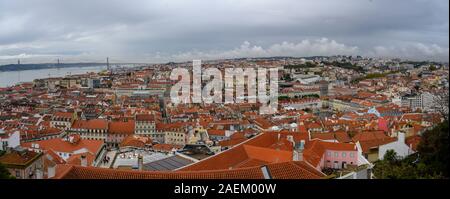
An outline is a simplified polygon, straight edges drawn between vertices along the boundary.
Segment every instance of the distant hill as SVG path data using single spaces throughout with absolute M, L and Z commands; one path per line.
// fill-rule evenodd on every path
M 63 63 L 59 64 L 53 63 L 45 63 L 41 64 L 17 64 L 1 65 L 0 68 L 0 72 L 13 71 L 33 70 L 41 69 L 58 68 L 82 67 L 103 66 L 107 64 L 103 63 Z

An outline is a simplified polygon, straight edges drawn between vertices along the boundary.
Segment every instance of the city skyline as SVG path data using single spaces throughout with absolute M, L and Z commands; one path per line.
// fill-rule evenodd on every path
M 378 190 L 373 184 L 360 188 L 341 183 L 346 188 L 333 187 L 336 191 L 325 187 L 329 179 L 448 179 L 449 57 L 449 38 L 448 1 L 440 0 L 340 0 L 302 1 L 286 0 L 210 0 L 132 0 L 128 2 L 116 0 L 89 0 L 71 1 L 41 0 L 37 2 L 0 0 L 0 179 L 85 179 L 107 179 L 111 180 L 128 179 L 179 180 L 194 179 L 237 180 L 246 179 L 275 180 L 290 179 L 294 180 L 321 179 L 323 184 L 302 185 L 294 183 L 292 191 L 302 195 L 301 187 L 317 192 L 320 188 L 334 196 L 365 197 L 352 191 L 361 190 L 370 195 L 369 189 L 384 194 L 387 186 L 399 193 L 420 190 L 427 194 L 434 191 L 425 187 L 404 189 L 388 185 Z M 116 191 L 128 194 L 128 189 L 153 194 L 154 190 L 178 197 L 193 196 L 210 197 L 219 194 L 272 194 L 287 193 L 283 184 L 276 181 L 248 183 L 240 180 L 226 184 L 202 181 L 203 185 L 184 181 L 176 186 L 160 182 L 161 188 L 148 184 L 142 189 L 129 189 L 122 185 L 118 188 L 89 186 L 94 191 Z M 46 186 L 56 190 L 62 190 L 54 186 Z

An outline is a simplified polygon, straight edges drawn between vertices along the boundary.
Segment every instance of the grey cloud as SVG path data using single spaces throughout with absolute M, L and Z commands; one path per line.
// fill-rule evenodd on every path
M 59 55 L 68 59 L 103 60 L 105 56 L 116 57 L 128 61 L 148 61 L 155 62 L 188 55 L 196 56 L 200 53 L 209 57 L 216 55 L 220 56 L 237 49 L 246 41 L 265 50 L 270 50 L 264 54 L 272 55 L 270 49 L 285 42 L 294 45 L 307 41 L 312 42 L 325 38 L 348 47 L 357 47 L 354 53 L 377 56 L 396 56 L 408 58 L 429 59 L 448 61 L 448 52 L 445 56 L 449 41 L 448 0 L 323 0 L 319 1 L 293 0 L 170 0 L 133 0 L 129 1 L 111 0 L 87 0 L 71 1 L 49 0 L 0 0 L 0 60 L 3 56 L 3 62 L 16 62 L 5 58 L 22 55 Z M 303 56 L 310 53 L 322 53 L 316 49 L 289 52 L 287 49 L 281 53 Z M 38 60 L 45 60 L 43 56 Z M 49 56 L 49 60 L 55 59 Z M 30 57 L 25 59 L 34 60 Z

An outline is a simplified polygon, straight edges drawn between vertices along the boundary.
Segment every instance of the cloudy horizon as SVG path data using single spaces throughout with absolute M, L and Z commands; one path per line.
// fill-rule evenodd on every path
M 0 0 L 0 64 L 16 63 L 19 58 L 22 63 L 48 63 L 59 59 L 65 62 L 102 62 L 109 56 L 112 62 L 156 63 L 172 61 L 188 61 L 194 59 L 217 59 L 251 57 L 286 56 L 304 57 L 309 56 L 352 55 L 416 60 L 449 61 L 449 0 L 324 0 L 320 1 L 274 0 L 212 0 L 208 1 L 196 0 L 133 0 L 129 1 L 111 0 L 84 0 L 74 1 L 42 0 L 30 2 L 25 0 Z

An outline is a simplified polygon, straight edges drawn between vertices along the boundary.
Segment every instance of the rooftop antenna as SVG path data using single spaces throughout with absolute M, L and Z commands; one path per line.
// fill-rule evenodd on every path
M 109 57 L 107 57 L 107 64 L 106 62 L 107 66 L 107 69 L 109 72 L 110 68 L 109 61 Z

